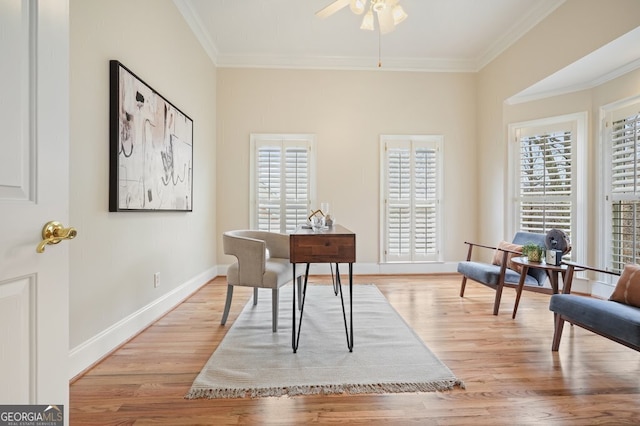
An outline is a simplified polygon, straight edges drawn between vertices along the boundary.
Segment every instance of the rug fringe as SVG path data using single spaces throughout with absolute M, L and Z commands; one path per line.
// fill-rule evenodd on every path
M 259 388 L 227 389 L 198 388 L 192 389 L 185 395 L 185 399 L 194 399 L 205 398 L 209 399 L 230 398 L 241 398 L 278 397 L 286 395 L 290 396 L 327 394 L 370 394 L 393 393 L 420 392 L 447 391 L 455 388 L 466 389 L 464 384 L 461 380 L 456 379 L 452 380 L 444 380 L 426 383 L 391 383 L 326 385 Z

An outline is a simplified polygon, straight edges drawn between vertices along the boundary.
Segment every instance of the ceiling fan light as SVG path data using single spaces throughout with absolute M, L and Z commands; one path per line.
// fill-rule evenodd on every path
M 408 16 L 401 6 L 399 5 L 395 5 L 392 11 L 393 15 L 394 26 L 395 25 L 397 25 L 405 20 Z
M 372 9 L 378 13 L 379 13 L 384 10 L 387 6 L 385 2 L 385 0 L 372 0 Z
M 363 13 L 365 8 L 366 0 L 351 0 L 350 5 L 352 12 L 358 15 L 362 14 Z
M 360 29 L 373 31 L 374 29 L 374 18 L 373 13 L 370 9 L 365 15 L 362 21 L 362 23 Z

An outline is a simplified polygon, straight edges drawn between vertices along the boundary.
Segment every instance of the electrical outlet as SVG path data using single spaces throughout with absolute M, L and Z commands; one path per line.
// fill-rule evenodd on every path
M 155 288 L 159 287 L 160 283 L 160 272 L 156 272 L 155 274 L 154 272 L 154 288 Z

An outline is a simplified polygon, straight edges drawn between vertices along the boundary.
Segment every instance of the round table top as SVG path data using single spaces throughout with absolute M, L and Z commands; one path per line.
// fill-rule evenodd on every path
M 558 265 L 547 264 L 545 261 L 537 262 L 529 261 L 527 257 L 514 257 L 510 259 L 513 263 L 524 266 L 542 269 L 554 271 L 562 271 L 567 269 L 567 265 L 564 264 Z

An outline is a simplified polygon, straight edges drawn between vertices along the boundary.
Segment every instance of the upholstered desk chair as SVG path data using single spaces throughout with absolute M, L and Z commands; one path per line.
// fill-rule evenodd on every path
M 232 298 L 234 286 L 245 286 L 254 288 L 253 301 L 255 306 L 258 301 L 258 288 L 267 288 L 272 290 L 272 331 L 277 332 L 278 320 L 279 289 L 293 279 L 293 267 L 289 260 L 289 235 L 255 230 L 236 230 L 223 233 L 223 249 L 225 254 L 235 256 L 238 260 L 227 269 L 227 293 L 225 306 L 221 324 L 225 324 L 228 316 Z M 300 273 L 296 273 L 299 295 L 301 288 L 303 269 L 299 267 Z

